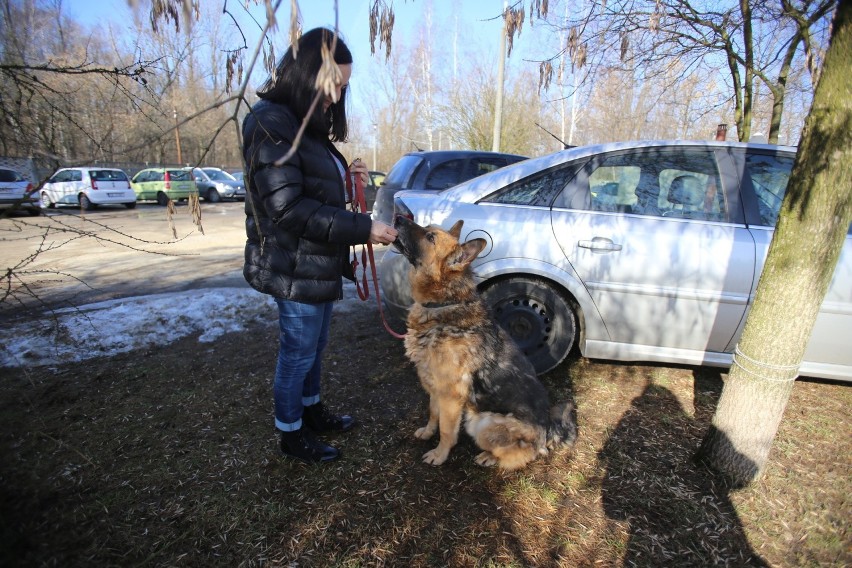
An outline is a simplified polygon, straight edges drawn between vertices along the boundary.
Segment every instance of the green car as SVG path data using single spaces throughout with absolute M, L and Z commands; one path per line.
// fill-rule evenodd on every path
M 151 168 L 142 170 L 135 174 L 131 180 L 131 186 L 135 193 L 137 201 L 156 200 L 159 205 L 164 206 L 170 201 L 176 201 L 187 200 L 191 194 L 197 195 L 197 187 L 190 170 L 186 170 L 179 168 Z

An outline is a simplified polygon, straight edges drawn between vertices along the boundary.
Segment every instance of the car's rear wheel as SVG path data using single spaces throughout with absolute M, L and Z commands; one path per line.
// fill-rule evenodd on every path
M 221 201 L 221 197 L 219 193 L 216 189 L 212 188 L 208 190 L 208 191 L 205 197 L 205 200 L 212 203 L 216 203 Z
M 169 198 L 166 194 L 162 192 L 158 192 L 157 197 L 157 201 L 158 205 L 163 206 L 167 206 L 169 202 Z
M 47 192 L 41 192 L 41 203 L 43 208 L 48 208 L 50 209 L 55 208 L 55 203 L 51 201 L 51 200 Z
M 86 194 L 80 194 L 79 199 L 79 204 L 81 208 L 88 211 L 96 209 L 96 204 L 92 203 Z
M 128 209 L 133 209 L 136 207 L 137 203 L 135 202 L 127 202 L 129 203 L 124 203 L 124 206 Z
M 532 363 L 539 375 L 554 368 L 566 358 L 576 339 L 577 319 L 571 304 L 562 293 L 543 281 L 530 278 L 514 277 L 498 281 L 487 286 L 481 294 L 491 309 L 500 325 L 505 329 Z

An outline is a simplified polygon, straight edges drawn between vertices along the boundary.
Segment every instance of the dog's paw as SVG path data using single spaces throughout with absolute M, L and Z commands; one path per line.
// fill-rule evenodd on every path
M 424 462 L 434 466 L 438 466 L 442 464 L 447 460 L 448 456 L 448 452 L 443 452 L 436 448 L 427 452 L 423 456 L 423 460 Z
M 485 467 L 492 467 L 498 464 L 498 460 L 492 453 L 487 451 L 483 451 L 475 457 L 475 464 Z
M 414 434 L 415 438 L 422 440 L 427 440 L 431 438 L 435 434 L 436 430 L 435 428 L 430 428 L 429 426 L 425 426 L 420 428 L 416 430 Z

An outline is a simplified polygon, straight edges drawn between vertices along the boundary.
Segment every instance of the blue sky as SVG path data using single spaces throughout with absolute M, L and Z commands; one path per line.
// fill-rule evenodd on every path
M 427 15 L 431 11 L 434 31 L 433 41 L 442 42 L 441 32 L 448 32 L 457 26 L 465 47 L 478 46 L 488 55 L 497 54 L 501 22 L 494 19 L 503 9 L 503 0 L 394 0 L 395 21 L 394 44 L 413 43 Z M 359 64 L 363 66 L 373 61 L 384 62 L 377 41 L 375 57 L 370 55 L 368 16 L 372 0 L 338 0 L 339 12 L 338 25 L 355 58 L 356 77 Z M 66 14 L 87 25 L 103 22 L 104 18 L 119 26 L 133 19 L 126 0 L 64 0 L 62 4 Z M 300 0 L 300 6 L 304 30 L 319 26 L 334 27 L 334 0 Z M 285 32 L 289 22 L 289 2 L 284 0 L 278 14 L 281 41 L 286 42 Z M 524 33 L 515 43 L 518 55 L 513 54 L 512 59 L 516 60 L 521 57 L 525 41 L 531 35 L 528 23 L 524 27 Z M 242 0 L 228 0 L 230 10 L 235 13 L 241 11 Z M 264 14 L 262 5 L 250 9 L 260 19 Z M 203 0 L 213 6 L 221 6 L 226 0 Z M 243 31 L 248 35 L 255 31 L 253 25 L 243 25 Z M 250 48 L 256 44 L 257 36 L 247 38 Z M 282 54 L 284 50 L 282 45 L 277 53 Z
M 431 44 L 447 53 L 457 49 L 460 62 L 480 57 L 476 64 L 496 71 L 502 22 L 499 18 L 504 6 L 504 0 L 387 0 L 392 1 L 395 14 L 393 45 L 396 54 L 405 45 L 415 45 L 426 28 L 427 18 L 431 16 L 432 26 Z M 352 102 L 353 116 L 366 114 L 372 75 L 382 75 L 385 69 L 384 46 L 376 45 L 376 55 L 370 53 L 368 13 L 373 0 L 338 0 L 339 13 L 338 25 L 342 36 L 354 54 Z M 102 29 L 106 20 L 115 29 L 132 28 L 133 15 L 126 0 L 62 0 L 64 13 L 91 29 Z M 542 27 L 531 29 L 528 20 L 524 25 L 521 36 L 515 39 L 512 55 L 507 61 L 507 73 L 521 65 L 536 65 L 523 59 L 539 59 L 539 55 L 530 55 L 531 50 L 546 51 L 542 46 L 547 40 Z M 299 0 L 304 30 L 320 26 L 335 27 L 335 0 Z M 287 33 L 290 15 L 290 1 L 283 0 L 277 14 L 279 30 L 271 36 L 276 49 L 276 58 L 284 54 L 288 40 Z M 204 9 L 219 13 L 226 4 L 231 14 L 242 14 L 245 0 L 202 0 Z M 258 44 L 259 28 L 247 18 L 240 23 L 251 51 Z M 260 63 L 253 71 L 252 84 L 259 85 L 267 76 Z M 254 19 L 265 23 L 264 5 L 255 6 L 249 1 Z M 235 42 L 223 37 L 221 48 L 225 49 L 234 47 Z

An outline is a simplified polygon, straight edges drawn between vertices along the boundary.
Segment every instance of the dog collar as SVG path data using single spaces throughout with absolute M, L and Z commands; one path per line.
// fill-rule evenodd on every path
M 459 302 L 432 302 L 422 303 L 421 306 L 428 309 L 435 309 L 442 308 L 470 303 L 470 301 L 461 301 Z

